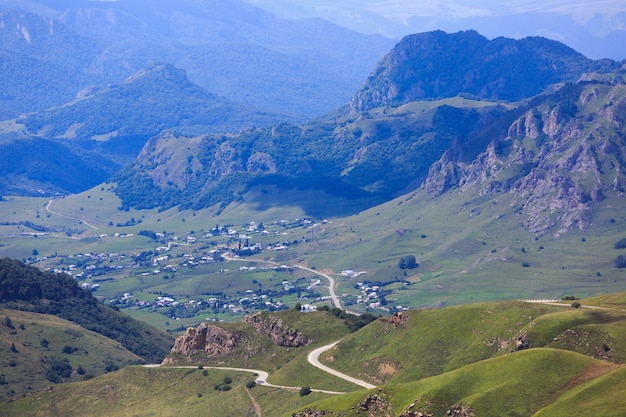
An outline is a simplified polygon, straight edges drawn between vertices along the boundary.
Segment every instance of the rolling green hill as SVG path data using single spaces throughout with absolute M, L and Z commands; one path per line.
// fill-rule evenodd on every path
M 101 415 L 126 416 L 138 413 L 165 416 L 183 412 L 187 415 L 198 415 L 209 407 L 222 415 L 255 415 L 254 404 L 259 406 L 263 415 L 330 416 L 353 416 L 365 414 L 373 416 L 440 416 L 454 414 L 461 416 L 500 416 L 595 415 L 620 416 L 626 408 L 622 393 L 625 382 L 626 336 L 623 331 L 626 310 L 600 308 L 601 299 L 578 300 L 582 307 L 576 308 L 569 301 L 554 304 L 510 302 L 472 304 L 463 306 L 405 312 L 396 316 L 380 318 L 353 333 L 348 333 L 342 320 L 326 312 L 298 313 L 293 310 L 272 314 L 290 327 L 317 339 L 306 347 L 286 348 L 267 342 L 266 336 L 245 328 L 244 324 L 214 323 L 228 332 L 246 334 L 246 341 L 237 345 L 235 353 L 216 356 L 209 360 L 198 355 L 190 362 L 174 354 L 190 367 L 186 369 L 130 367 L 85 381 L 61 385 L 50 390 L 1 404 L 7 415 L 65 413 L 76 415 Z M 379 387 L 370 391 L 360 390 L 341 395 L 314 393 L 304 397 L 293 391 L 250 385 L 252 374 L 229 370 L 202 369 L 202 365 L 232 366 L 270 370 L 270 383 L 299 386 L 305 381 L 318 388 L 319 384 L 339 390 L 354 391 L 343 383 L 332 382 L 334 378 L 306 364 L 305 356 L 315 347 L 339 337 L 341 342 L 322 359 L 327 365 L 360 378 L 368 378 Z M 231 381 L 229 391 L 213 388 L 224 385 L 226 375 Z M 624 298 L 624 292 L 603 297 L 615 300 Z M 213 347 L 226 341 L 214 339 Z M 581 352 L 579 346 L 592 347 Z
M 0 316 L 3 321 L 0 327 L 0 351 L 2 352 L 0 394 L 1 398 L 18 397 L 42 390 L 52 384 L 86 380 L 105 373 L 110 372 L 131 364 L 142 363 L 144 359 L 130 352 L 119 343 L 97 333 L 88 330 L 74 323 L 55 316 L 0 308 Z
M 89 291 L 79 287 L 75 279 L 65 274 L 45 272 L 16 260 L 5 258 L 0 260 L 0 305 L 4 308 L 58 316 L 116 341 L 145 361 L 151 362 L 160 361 L 171 346 L 171 337 L 141 322 L 136 321 L 114 309 L 97 301 Z

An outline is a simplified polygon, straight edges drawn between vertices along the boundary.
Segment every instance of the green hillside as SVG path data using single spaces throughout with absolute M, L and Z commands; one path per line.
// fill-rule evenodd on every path
M 284 324 L 316 339 L 306 347 L 288 348 L 278 346 L 245 323 L 215 323 L 218 327 L 246 336 L 233 354 L 208 358 L 196 354 L 191 362 L 179 354 L 169 357 L 187 365 L 188 369 L 128 367 L 86 381 L 67 384 L 2 404 L 7 416 L 64 414 L 97 416 L 107 412 L 113 416 L 149 415 L 166 416 L 175 414 L 198 415 L 210 408 L 220 415 L 258 415 L 255 404 L 263 415 L 330 416 L 416 416 L 441 416 L 456 412 L 460 416 L 510 416 L 595 415 L 620 416 L 626 408 L 622 393 L 626 379 L 624 371 L 626 344 L 625 326 L 626 310 L 597 308 L 596 301 L 582 299 L 578 308 L 565 301 L 555 305 L 515 302 L 483 303 L 437 309 L 413 311 L 379 319 L 350 334 L 340 316 L 324 311 L 306 314 L 291 310 L 272 314 Z M 348 374 L 374 382 L 379 388 L 369 391 L 354 391 L 355 387 L 315 368 L 306 362 L 306 356 L 313 348 L 341 338 L 338 345 L 322 357 L 325 364 Z M 209 366 L 229 366 L 268 370 L 270 383 L 295 387 L 307 386 L 350 393 L 341 395 L 315 393 L 301 397 L 296 387 L 292 390 L 252 385 L 253 374 L 234 370 L 213 370 Z M 623 299 L 623 292 L 605 298 Z
M 530 416 L 552 403 L 561 404 L 563 392 L 572 390 L 590 378 L 595 378 L 617 368 L 575 353 L 551 349 L 532 349 L 501 357 L 484 360 L 438 376 L 399 385 L 391 385 L 370 394 L 356 393 L 345 398 L 339 397 L 312 404 L 310 408 L 329 411 L 323 415 L 336 416 L 348 416 L 359 415 L 364 411 L 373 416 L 393 415 L 400 416 L 403 411 L 421 412 L 425 415 L 439 416 L 450 415 L 450 410 L 456 410 L 464 416 Z M 606 398 L 611 398 L 619 392 L 624 376 L 622 371 L 611 376 L 618 378 L 619 384 L 607 389 Z M 623 412 L 625 404 L 622 399 L 613 404 Z M 580 415 L 598 415 L 580 413 L 570 405 L 569 412 Z M 613 412 L 606 415 L 620 415 Z
M 69 321 L 50 315 L 0 308 L 0 349 L 1 355 L 0 398 L 17 397 L 42 390 L 52 384 L 87 380 L 104 373 L 113 371 L 128 365 L 143 362 L 142 358 L 130 352 L 119 343 Z
M 306 359 L 307 353 L 314 348 L 322 346 L 340 339 L 351 332 L 351 328 L 359 318 L 355 316 L 341 317 L 336 310 L 315 312 L 306 314 L 291 309 L 276 313 L 259 313 L 268 322 L 275 318 L 279 318 L 284 327 L 298 331 L 311 342 L 301 347 L 279 346 L 266 335 L 260 334 L 247 323 L 238 322 L 232 323 L 216 323 L 219 327 L 239 336 L 243 340 L 231 354 L 208 358 L 203 352 L 198 352 L 191 357 L 178 353 L 170 353 L 166 359 L 168 365 L 198 365 L 239 367 L 265 370 L 270 373 L 271 383 L 290 386 L 310 386 L 315 388 L 336 391 L 350 391 L 359 388 L 355 385 L 332 377 L 310 365 Z M 368 322 L 364 320 L 359 326 Z M 276 327 L 276 331 L 282 330 Z
M 115 309 L 105 305 L 96 300 L 90 291 L 80 288 L 75 279 L 65 274 L 45 272 L 16 260 L 5 258 L 0 260 L 0 305 L 4 308 L 58 316 L 116 341 L 146 362 L 159 362 L 169 350 L 172 342 L 171 336 L 121 313 Z

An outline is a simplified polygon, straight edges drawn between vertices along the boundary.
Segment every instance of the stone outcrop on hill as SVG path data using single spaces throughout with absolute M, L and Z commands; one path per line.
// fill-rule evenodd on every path
M 237 347 L 248 340 L 247 336 L 243 334 L 230 332 L 218 326 L 202 323 L 196 328 L 188 328 L 184 335 L 177 338 L 175 344 L 170 353 L 174 354 L 178 357 L 182 356 L 186 362 L 192 363 L 199 352 L 210 358 L 220 357 L 228 355 L 234 352 Z M 168 355 L 162 363 L 162 365 L 172 365 L 179 361 Z
M 243 332 L 230 331 L 224 328 L 211 324 L 202 323 L 196 328 L 188 328 L 184 335 L 177 338 L 171 352 L 163 361 L 161 365 L 174 365 L 182 363 L 202 363 L 209 359 L 217 359 L 222 360 L 234 355 L 242 355 L 247 358 L 257 353 L 261 348 L 252 339 L 250 335 Z M 244 317 L 244 322 L 249 324 L 257 333 L 268 338 L 276 345 L 287 348 L 300 347 L 310 344 L 313 340 L 285 324 L 282 319 L 274 315 L 260 313 Z
M 259 314 L 249 315 L 245 317 L 244 321 L 252 326 L 258 333 L 269 337 L 274 344 L 284 347 L 299 347 L 306 346 L 314 340 L 305 336 L 299 331 L 288 326 L 279 317 L 272 315 L 265 315 L 261 313 Z

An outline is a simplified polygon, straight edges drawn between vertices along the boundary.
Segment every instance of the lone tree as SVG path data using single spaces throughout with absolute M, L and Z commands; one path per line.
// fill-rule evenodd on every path
M 415 256 L 411 255 L 401 257 L 398 263 L 399 268 L 404 270 L 405 269 L 413 269 L 419 267 L 419 265 L 416 261 L 416 260 Z

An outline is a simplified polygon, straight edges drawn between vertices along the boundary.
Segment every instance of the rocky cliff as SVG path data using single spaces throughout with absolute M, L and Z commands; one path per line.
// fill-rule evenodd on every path
M 215 325 L 203 323 L 196 328 L 188 328 L 184 335 L 177 338 L 171 351 L 161 364 L 166 365 L 204 363 L 208 359 L 224 361 L 235 356 L 248 358 L 263 350 L 262 343 L 252 337 L 245 330 L 237 331 L 231 331 Z M 289 326 L 280 318 L 271 314 L 260 313 L 244 317 L 244 322 L 250 325 L 253 330 L 262 336 L 270 339 L 272 343 L 278 346 L 289 348 L 305 346 L 314 341 L 299 331 Z
M 172 365 L 180 363 L 182 357 L 182 362 L 192 363 L 196 362 L 201 355 L 210 358 L 222 357 L 233 353 L 237 347 L 248 340 L 246 334 L 230 332 L 220 327 L 204 323 L 195 328 L 188 328 L 184 335 L 177 338 L 169 356 L 164 359 L 161 365 Z
M 593 221 L 593 206 L 609 196 L 623 197 L 626 184 L 624 172 L 626 159 L 626 88 L 622 74 L 612 81 L 583 82 L 565 87 L 553 95 L 545 98 L 539 105 L 530 107 L 510 125 L 505 135 L 493 138 L 485 150 L 470 163 L 458 162 L 448 152 L 432 167 L 423 188 L 436 196 L 456 188 L 461 193 L 504 195 L 510 196 L 509 209 L 520 215 L 523 228 L 538 235 L 551 233 L 556 237 L 573 229 L 586 230 Z
M 258 314 L 250 315 L 245 317 L 244 321 L 252 326 L 258 333 L 269 337 L 274 344 L 284 347 L 299 347 L 306 346 L 314 340 L 305 336 L 299 331 L 288 326 L 279 317 L 272 315 L 267 315 L 260 313 Z

